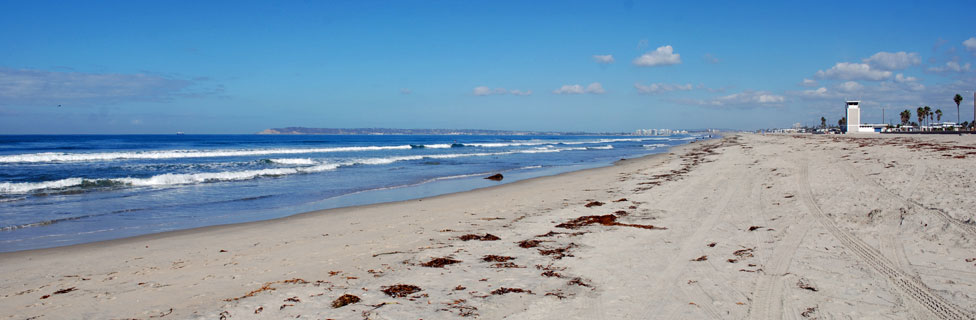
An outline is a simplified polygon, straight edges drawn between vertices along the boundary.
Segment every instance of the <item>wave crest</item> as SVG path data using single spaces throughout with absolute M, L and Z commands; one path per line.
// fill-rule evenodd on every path
M 152 187 L 167 186 L 229 181 L 249 180 L 261 177 L 272 177 L 321 172 L 334 170 L 344 166 L 365 165 L 382 165 L 402 161 L 409 161 L 427 159 L 446 159 L 466 157 L 496 156 L 514 154 L 552 153 L 566 151 L 581 151 L 597 149 L 602 150 L 611 149 L 612 145 L 598 147 L 583 147 L 557 148 L 550 146 L 540 147 L 531 149 L 497 152 L 442 154 L 403 156 L 376 158 L 359 158 L 337 163 L 320 163 L 310 159 L 303 158 L 287 159 L 266 159 L 274 163 L 306 166 L 235 171 L 191 173 L 167 173 L 144 178 L 118 178 L 96 179 L 77 177 L 58 180 L 38 182 L 0 182 L 0 194 L 23 194 L 46 190 L 100 189 L 121 186 Z

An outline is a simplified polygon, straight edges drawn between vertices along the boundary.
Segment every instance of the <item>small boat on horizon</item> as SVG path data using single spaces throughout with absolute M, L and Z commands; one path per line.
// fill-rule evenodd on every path
M 180 131 L 179 131 L 175 134 L 178 135 L 184 135 L 184 132 Z

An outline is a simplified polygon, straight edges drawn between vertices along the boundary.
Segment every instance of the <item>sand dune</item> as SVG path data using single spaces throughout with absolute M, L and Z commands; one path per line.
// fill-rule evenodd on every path
M 740 134 L 679 147 L 666 154 L 622 161 L 614 166 L 528 180 L 497 187 L 418 200 L 307 213 L 277 220 L 183 231 L 68 247 L 0 254 L 0 316 L 7 318 L 195 318 L 434 319 L 468 317 L 490 319 L 702 319 L 859 318 L 972 319 L 976 314 L 976 185 L 976 137 L 810 136 Z

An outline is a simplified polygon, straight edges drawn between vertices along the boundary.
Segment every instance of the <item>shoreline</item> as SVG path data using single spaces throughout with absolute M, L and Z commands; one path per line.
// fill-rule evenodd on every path
M 276 219 L 174 231 L 68 246 L 4 253 L 0 253 L 0 272 L 11 276 L 0 280 L 0 310 L 26 317 L 38 316 L 98 318 L 145 318 L 173 312 L 176 318 L 200 317 L 213 318 L 207 309 L 242 292 L 254 290 L 254 286 L 302 274 L 301 278 L 322 278 L 335 271 L 358 269 L 365 264 L 373 265 L 372 269 L 394 264 L 399 254 L 431 246 L 432 236 L 437 237 L 463 223 L 493 225 L 519 219 L 509 204 L 495 202 L 500 199 L 529 203 L 543 203 L 554 200 L 554 188 L 577 194 L 578 182 L 629 168 L 634 169 L 663 162 L 677 152 L 684 152 L 704 143 L 699 141 L 673 147 L 667 152 L 616 162 L 612 165 L 523 180 L 501 185 L 419 199 L 306 212 Z M 81 294 L 54 295 L 48 288 L 79 290 Z M 40 310 L 29 306 L 39 301 Z M 51 300 L 37 298 L 51 295 Z M 294 258 L 305 262 L 289 262 Z M 20 301 L 31 303 L 25 307 Z
M 137 165 L 131 170 L 124 166 L 95 175 L 103 178 L 86 178 L 84 174 L 65 174 L 42 182 L 4 185 L 4 192 L 50 188 L 62 189 L 13 196 L 7 201 L 0 199 L 0 210 L 8 210 L 9 219 L 0 238 L 0 251 L 11 252 L 108 240 L 197 227 L 272 219 L 309 211 L 423 197 L 484 187 L 495 183 L 467 178 L 478 173 L 506 173 L 505 183 L 518 179 L 554 174 L 606 165 L 621 157 L 634 157 L 662 151 L 669 145 L 686 143 L 695 137 L 673 138 L 647 137 L 614 140 L 610 137 L 598 139 L 570 138 L 565 146 L 532 147 L 536 144 L 552 142 L 541 138 L 522 148 L 519 143 L 478 144 L 495 139 L 469 141 L 473 150 L 449 148 L 439 140 L 422 140 L 432 151 L 399 150 L 408 147 L 405 141 L 389 140 L 398 150 L 373 154 L 373 143 L 383 149 L 384 142 L 377 143 L 346 141 L 334 144 L 366 145 L 365 150 L 337 157 L 348 161 L 303 158 L 297 159 L 277 159 L 267 156 L 228 160 L 217 165 L 199 165 L 193 160 L 181 160 L 162 171 L 141 172 L 161 165 Z M 14 157 L 3 161 L 56 161 L 40 153 L 20 158 Z M 13 165 L 11 174 L 31 173 L 31 165 Z M 115 157 L 142 157 L 125 150 L 106 154 Z M 307 144 L 300 139 L 273 143 L 287 146 Z M 616 150 L 608 145 L 590 148 L 588 143 L 621 143 Z M 60 168 L 60 164 L 45 164 L 39 174 Z M 247 139 L 218 139 L 217 145 L 228 141 L 248 144 Z M 648 146 L 641 145 L 647 139 L 667 141 Z M 134 178 L 122 178 L 128 170 L 140 173 Z M 207 151 L 206 155 L 219 156 L 223 153 Z M 83 164 L 71 164 L 69 169 L 81 172 L 75 168 Z M 573 150 L 564 157 L 555 153 Z M 133 139 L 137 146 L 146 139 Z M 434 160 L 418 158 L 429 155 Z M 167 158 L 174 155 L 162 151 Z
M 0 255 L 0 317 L 9 318 L 244 318 L 433 319 L 467 317 L 528 319 L 739 318 L 883 318 L 966 319 L 976 314 L 976 255 L 976 227 L 972 226 L 973 186 L 957 177 L 976 175 L 976 142 L 973 138 L 849 137 L 738 134 L 674 147 L 669 152 L 623 161 L 613 165 L 421 199 L 304 213 L 274 220 L 179 231 L 114 241 Z
M 660 155 L 670 153 L 677 148 L 686 147 L 700 141 L 707 141 L 716 139 L 706 139 L 702 140 L 693 140 L 685 144 L 673 146 L 666 151 L 634 158 L 617 160 L 607 165 L 558 173 L 553 175 L 547 175 L 503 183 L 494 186 L 478 187 L 472 189 L 416 198 L 340 207 L 300 212 L 281 217 L 254 221 L 215 225 L 187 229 L 159 232 L 128 237 L 61 246 L 5 252 L 0 252 L 0 261 L 8 258 L 5 256 L 20 254 L 28 254 L 32 252 L 41 253 L 45 251 L 51 251 L 95 248 L 107 245 L 122 245 L 138 241 L 160 240 L 165 238 L 207 233 L 212 230 L 220 230 L 237 227 L 244 228 L 264 223 L 270 223 L 279 220 L 285 220 L 308 215 L 326 215 L 331 213 L 353 211 L 387 205 L 395 205 L 420 200 L 433 199 L 465 193 L 494 189 L 517 184 L 526 181 L 556 177 L 585 171 L 602 169 L 617 166 L 626 161 L 646 160 Z M 353 195 L 385 190 L 385 189 L 365 190 L 320 200 L 324 201 Z M 407 188 L 422 185 L 422 184 L 388 187 L 392 189 Z

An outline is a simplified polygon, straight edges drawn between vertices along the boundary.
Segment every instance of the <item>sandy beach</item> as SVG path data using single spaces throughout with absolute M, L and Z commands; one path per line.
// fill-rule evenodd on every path
M 275 220 L 196 229 L 65 247 L 0 254 L 0 317 L 7 319 L 252 319 L 446 319 L 467 317 L 489 319 L 833 319 L 970 319 L 976 316 L 976 175 L 976 136 L 866 136 L 732 134 L 721 139 L 695 142 L 659 155 L 621 161 L 613 166 L 515 182 L 495 187 L 416 200 L 312 212 Z

